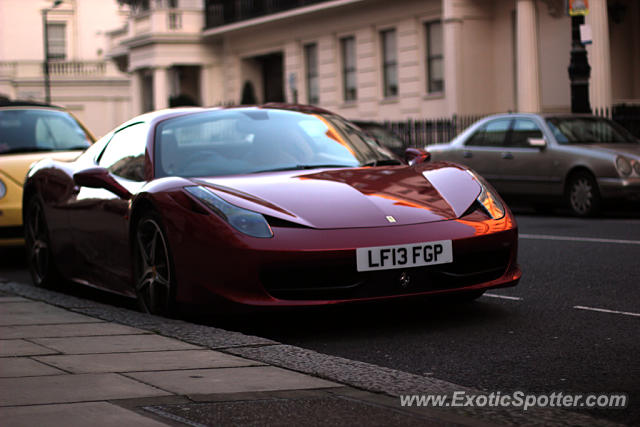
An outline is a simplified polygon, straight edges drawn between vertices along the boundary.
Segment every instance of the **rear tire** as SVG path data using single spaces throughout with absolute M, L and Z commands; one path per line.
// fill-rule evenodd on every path
M 601 199 L 599 189 L 596 181 L 591 173 L 582 171 L 572 174 L 569 179 L 566 190 L 566 199 L 568 206 L 574 215 L 580 217 L 596 216 L 600 211 L 601 207 Z
M 52 253 L 49 233 L 42 204 L 37 197 L 33 197 L 29 201 L 26 208 L 24 225 L 28 267 L 35 286 L 52 289 L 62 287 L 63 280 L 55 264 Z
M 152 314 L 164 316 L 171 316 L 175 310 L 175 279 L 172 259 L 163 225 L 159 215 L 155 213 L 149 213 L 142 216 L 137 223 L 133 238 L 134 267 L 135 289 L 141 311 Z

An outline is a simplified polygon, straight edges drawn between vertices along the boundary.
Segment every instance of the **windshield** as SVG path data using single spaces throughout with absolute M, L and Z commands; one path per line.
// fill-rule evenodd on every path
M 216 176 L 255 173 L 282 170 L 309 169 L 327 167 L 355 167 L 402 163 L 352 124 L 334 115 L 328 114 L 311 114 L 274 109 L 247 108 L 209 111 L 173 118 L 159 124 L 156 133 L 155 153 L 156 163 L 156 176 Z
M 83 150 L 90 146 L 90 138 L 74 118 L 64 111 L 37 109 L 14 109 L 0 111 L 0 154 L 17 153 L 26 153 L 44 151 L 54 151 Z
M 548 118 L 546 121 L 559 144 L 565 144 L 613 143 L 638 143 L 638 140 L 626 130 L 617 124 L 607 119 L 596 117 L 559 117 L 555 118 Z

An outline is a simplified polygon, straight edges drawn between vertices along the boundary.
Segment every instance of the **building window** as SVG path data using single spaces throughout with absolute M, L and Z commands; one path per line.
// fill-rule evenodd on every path
M 66 23 L 47 23 L 47 37 L 48 59 L 59 59 L 63 60 L 66 59 Z
M 319 102 L 318 68 L 318 57 L 317 44 L 313 43 L 304 46 L 304 51 L 306 71 L 307 102 L 310 104 L 318 104 Z
M 341 47 L 343 86 L 343 96 L 345 101 L 355 101 L 357 97 L 356 62 L 355 39 L 352 35 L 351 37 L 342 38 L 340 41 Z
M 396 33 L 395 30 L 386 30 L 381 32 L 382 52 L 383 82 L 383 94 L 385 98 L 397 96 L 398 92 L 397 59 Z
M 425 24 L 426 34 L 426 42 L 427 50 L 426 54 L 427 74 L 427 89 L 428 93 L 436 93 L 444 91 L 444 71 L 443 48 L 443 38 L 442 25 L 440 21 L 430 22 Z

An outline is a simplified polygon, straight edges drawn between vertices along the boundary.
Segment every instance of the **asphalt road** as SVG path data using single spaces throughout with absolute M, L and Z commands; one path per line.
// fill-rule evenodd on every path
M 357 306 L 209 320 L 217 326 L 257 335 L 324 353 L 436 378 L 490 392 L 565 393 L 628 393 L 630 403 L 626 409 L 608 410 L 580 410 L 587 414 L 631 425 L 640 424 L 640 213 L 629 212 L 596 219 L 578 219 L 560 215 L 540 216 L 521 211 L 517 215 L 520 232 L 519 260 L 525 275 L 517 287 L 492 291 L 475 302 L 455 305 L 434 301 L 418 301 L 411 303 Z M 0 260 L 0 277 L 21 281 L 28 280 L 21 250 L 3 251 Z

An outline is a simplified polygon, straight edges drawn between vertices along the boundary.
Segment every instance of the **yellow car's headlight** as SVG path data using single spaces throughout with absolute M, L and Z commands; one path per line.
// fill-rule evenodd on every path
M 0 199 L 2 199 L 6 194 L 6 187 L 3 181 L 0 178 Z

